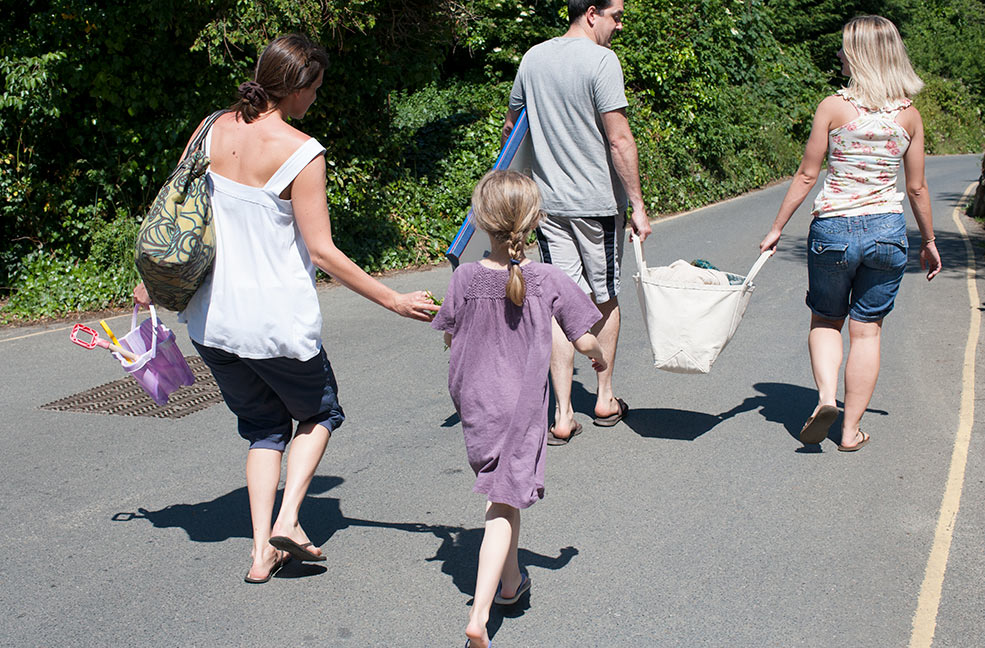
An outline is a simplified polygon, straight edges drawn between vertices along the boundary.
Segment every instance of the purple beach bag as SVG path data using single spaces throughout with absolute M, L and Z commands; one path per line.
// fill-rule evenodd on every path
M 159 322 L 153 305 L 149 306 L 151 317 L 137 325 L 137 316 L 140 306 L 135 304 L 131 322 L 131 331 L 120 340 L 120 345 L 138 355 L 138 361 L 130 362 L 118 353 L 113 353 L 125 371 L 133 377 L 159 406 L 167 404 L 170 394 L 183 385 L 190 385 L 194 383 L 194 376 L 177 345 L 172 331 Z

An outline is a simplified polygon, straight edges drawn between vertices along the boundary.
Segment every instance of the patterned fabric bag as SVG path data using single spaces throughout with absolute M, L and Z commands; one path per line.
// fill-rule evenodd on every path
M 186 155 L 172 172 L 150 208 L 140 227 L 136 244 L 136 266 L 151 299 L 158 305 L 176 311 L 184 309 L 211 269 L 215 253 L 215 241 L 212 220 L 212 211 L 206 174 L 209 162 L 203 150 L 204 138 L 217 118 L 226 111 L 221 109 L 209 116 L 189 147 Z

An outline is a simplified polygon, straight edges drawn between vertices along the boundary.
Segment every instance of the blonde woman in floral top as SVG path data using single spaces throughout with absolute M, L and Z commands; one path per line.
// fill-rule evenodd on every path
M 894 23 L 877 16 L 861 16 L 850 21 L 843 28 L 842 73 L 850 77 L 848 87 L 823 100 L 817 109 L 803 159 L 770 230 L 759 246 L 764 251 L 776 248 L 784 226 L 815 185 L 826 153 L 829 165 L 824 184 L 815 201 L 808 240 L 809 287 L 806 302 L 812 313 L 808 342 L 813 373 L 818 390 L 818 404 L 800 432 L 800 440 L 806 444 L 823 442 L 839 413 L 836 399 L 842 356 L 842 327 L 848 317 L 850 348 L 845 369 L 844 415 L 838 450 L 849 452 L 862 448 L 870 439 L 858 426 L 873 394 L 880 366 L 880 339 L 883 318 L 892 310 L 906 264 L 908 247 L 901 193 L 896 190 L 898 170 L 902 160 L 907 194 L 921 235 L 920 261 L 929 281 L 941 270 L 941 260 L 934 241 L 932 215 L 924 168 L 923 120 L 910 100 L 924 85 L 914 72 Z

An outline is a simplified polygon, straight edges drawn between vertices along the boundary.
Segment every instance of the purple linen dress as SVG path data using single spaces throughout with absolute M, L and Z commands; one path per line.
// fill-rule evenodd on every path
M 532 262 L 520 267 L 526 282 L 526 295 L 523 307 L 516 307 L 505 295 L 509 271 L 488 268 L 479 263 L 464 264 L 456 270 L 432 327 L 453 334 L 449 373 L 449 391 L 461 420 L 469 463 L 476 474 L 474 492 L 486 494 L 490 501 L 520 508 L 528 507 L 544 496 L 544 464 L 548 415 L 548 377 L 552 343 L 551 318 L 555 317 L 569 340 L 575 341 L 602 317 L 597 308 L 569 277 L 553 266 Z

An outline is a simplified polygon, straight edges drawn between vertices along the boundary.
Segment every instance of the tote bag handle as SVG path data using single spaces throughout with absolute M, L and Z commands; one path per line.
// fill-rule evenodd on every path
M 775 249 L 771 249 L 761 253 L 761 254 L 750 270 L 742 284 L 743 291 L 749 286 L 765 264 L 768 259 L 775 253 Z
M 741 286 L 743 290 L 747 289 L 761 270 L 767 261 L 775 252 L 775 250 L 767 250 L 760 255 L 746 276 Z M 632 240 L 637 264 L 640 275 L 643 276 L 647 268 L 641 243 L 638 236 L 632 236 Z
M 639 274 L 642 278 L 645 274 L 646 264 L 641 243 L 638 236 L 634 234 L 630 234 L 632 241 L 636 260 Z
M 156 357 L 158 336 L 158 319 L 156 314 L 156 310 L 153 304 L 149 304 L 149 308 L 152 322 L 152 342 L 151 347 L 149 350 L 152 358 Z M 137 317 L 140 306 L 139 304 L 135 304 L 131 320 L 131 331 L 137 329 Z

